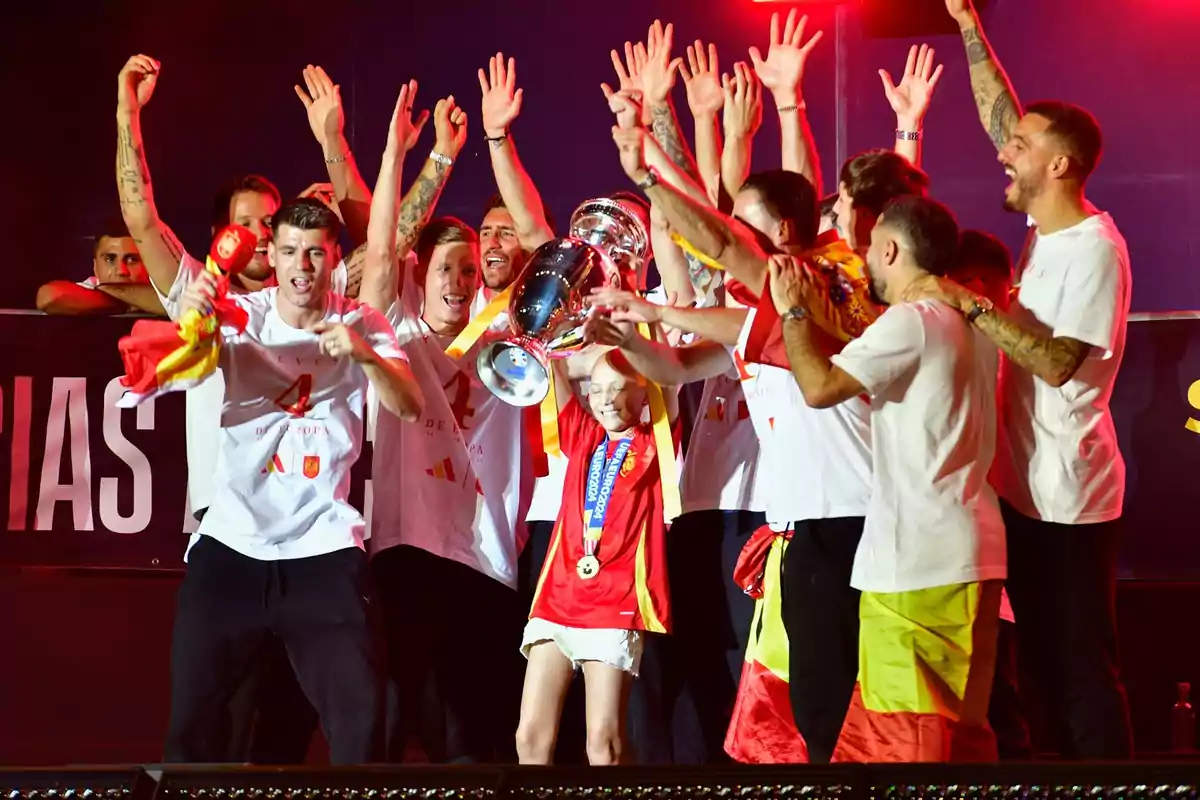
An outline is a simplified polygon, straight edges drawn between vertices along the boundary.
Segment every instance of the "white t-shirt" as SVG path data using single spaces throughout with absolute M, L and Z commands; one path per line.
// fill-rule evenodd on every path
M 866 516 L 871 482 L 870 410 L 867 402 L 859 397 L 829 409 L 809 408 L 791 372 L 781 368 L 747 363 L 742 359 L 756 310 L 750 309 L 737 348 L 732 352 L 760 447 L 758 471 L 768 521 L 775 523 Z
M 685 513 L 713 509 L 728 511 L 763 511 L 767 508 L 764 492 L 760 487 L 758 435 L 750 418 L 749 406 L 738 379 L 723 375 L 705 381 L 698 417 L 693 428 L 687 457 L 681 477 L 682 508 Z
M 361 450 L 365 401 L 369 381 L 361 365 L 347 358 L 337 359 L 320 354 L 317 334 L 288 325 L 276 310 L 276 287 L 231 297 L 249 316 L 244 331 L 222 326 L 221 367 L 226 378 L 218 441 L 212 501 L 196 535 L 209 535 L 246 556 L 261 560 L 293 559 L 319 555 L 350 547 L 362 547 L 365 524 L 359 512 L 348 502 L 350 471 Z M 374 310 L 331 292 L 323 320 L 353 327 L 382 358 L 405 359 L 385 318 Z
M 405 290 L 388 315 L 424 395 L 425 408 L 420 420 L 408 424 L 381 408 L 377 418 L 373 452 L 370 550 L 373 554 L 398 545 L 412 545 L 440 557 L 460 562 L 515 589 L 517 581 L 517 556 L 526 538 L 524 522 L 533 488 L 522 409 L 508 405 L 492 394 L 478 378 L 474 361 L 480 347 L 493 338 L 486 335 L 456 362 L 443 352 L 453 338 L 434 335 L 420 318 L 421 293 L 407 277 Z M 507 330 L 507 315 L 499 315 L 492 328 Z
M 1125 485 L 1125 465 L 1118 444 L 1109 402 L 1124 350 L 1131 291 L 1130 261 L 1126 243 L 1109 214 L 1099 212 L 1073 227 L 1047 235 L 1036 235 L 1024 258 L 1019 280 L 1019 293 L 1009 312 L 1020 324 L 1044 336 L 1075 338 L 1094 347 L 1072 378 L 1058 389 L 1002 357 L 1000 372 L 1000 430 L 992 479 L 999 494 L 1024 516 L 1065 524 L 1098 523 L 1121 516 Z
M 212 501 L 212 483 L 217 461 L 218 438 L 217 432 L 221 424 L 221 412 L 224 395 L 224 378 L 219 368 L 214 376 L 186 392 L 185 430 L 188 464 L 188 506 L 193 513 L 209 507 Z M 182 294 L 187 286 L 204 268 L 204 264 L 185 252 L 174 281 L 165 295 L 159 287 L 154 287 L 169 318 L 176 321 Z M 331 293 L 344 294 L 347 282 L 347 270 L 344 261 L 339 263 L 332 277 Z
M 874 463 L 871 497 L 862 538 L 854 563 L 851 585 L 864 592 L 900 592 L 1007 577 L 1004 528 L 995 496 L 986 478 L 994 454 L 996 349 L 955 310 L 934 300 L 889 307 L 864 333 L 832 358 L 833 363 L 859 381 L 871 396 L 871 439 Z

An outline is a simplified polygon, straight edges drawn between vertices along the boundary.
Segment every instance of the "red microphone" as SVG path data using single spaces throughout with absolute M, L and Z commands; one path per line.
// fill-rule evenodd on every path
M 240 272 L 253 260 L 259 237 L 246 227 L 234 224 L 230 224 L 219 231 L 213 241 L 208 258 L 210 268 L 215 267 L 222 275 L 231 276 Z

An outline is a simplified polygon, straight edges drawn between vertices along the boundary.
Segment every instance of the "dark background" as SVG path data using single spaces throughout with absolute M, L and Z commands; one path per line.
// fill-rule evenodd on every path
M 725 71 L 755 43 L 766 52 L 770 12 L 801 5 L 827 34 L 811 61 L 804 87 L 828 189 L 843 158 L 870 146 L 892 147 L 894 122 L 876 73 L 881 66 L 899 76 L 909 44 L 928 39 L 947 68 L 926 123 L 926 162 L 937 196 L 955 208 L 965 225 L 990 229 L 1016 248 L 1022 240 L 1024 221 L 999 209 L 1004 178 L 973 107 L 961 41 L 955 34 L 903 39 L 868 39 L 856 2 L 847 4 L 845 93 L 836 92 L 833 3 L 756 3 L 749 0 L 611 0 L 601 3 L 560 0 L 390 0 L 344 2 L 215 0 L 178 3 L 82 0 L 73 4 L 22 3 L 6 22 L 2 75 L 7 112 L 0 155 L 6 181 L 3 214 L 21 245 L 0 289 L 0 306 L 31 307 L 38 284 L 53 277 L 85 278 L 95 226 L 117 210 L 113 173 L 116 76 L 129 54 L 143 52 L 162 60 L 162 79 L 144 118 L 146 146 L 161 213 L 193 251 L 205 249 L 211 193 L 220 181 L 238 172 L 259 171 L 293 194 L 326 175 L 293 86 L 306 62 L 323 65 L 342 86 L 349 139 L 372 186 L 396 90 L 410 76 L 420 80 L 419 106 L 431 108 L 438 97 L 453 93 L 470 115 L 469 141 L 438 210 L 477 224 L 494 185 L 479 123 L 477 70 L 497 48 L 516 57 L 526 104 L 514 130 L 523 160 L 558 219 L 565 220 L 580 199 L 626 186 L 609 133 L 611 121 L 597 85 L 614 80 L 607 50 L 641 38 L 655 16 L 676 23 L 676 51 L 698 36 L 717 42 Z M 1200 233 L 1200 101 L 1193 68 L 1200 27 L 1200 5 L 1192 0 L 992 0 L 985 13 L 986 30 L 1025 102 L 1048 97 L 1081 103 L 1099 118 L 1107 139 L 1106 156 L 1090 187 L 1093 201 L 1112 212 L 1130 242 L 1135 272 L 1134 311 L 1200 308 L 1200 281 L 1194 277 Z M 779 164 L 778 120 L 769 97 L 753 163 L 760 168 Z M 930 8 L 944 21 L 942 0 L 881 0 L 894 17 Z M 407 166 L 411 177 L 432 144 L 431 126 Z M 681 84 L 675 97 L 687 129 L 691 125 Z
M 791 4 L 725 0 L 652 0 L 485 2 L 347 2 L 215 0 L 173 3 L 95 2 L 24 4 L 7 12 L 0 68 L 6 112 L 0 135 L 10 267 L 0 285 L 0 306 L 31 307 L 37 285 L 50 278 L 87 276 L 91 235 L 101 219 L 117 212 L 113 174 L 115 77 L 128 55 L 143 51 L 163 61 L 163 78 L 144 119 L 147 148 L 161 213 L 194 251 L 205 249 L 211 190 L 232 173 L 259 170 L 292 194 L 326 175 L 293 86 L 306 62 L 323 64 L 343 87 L 349 137 L 368 182 L 374 178 L 396 89 L 409 76 L 421 80 L 420 107 L 453 92 L 471 115 L 470 139 L 439 209 L 475 223 L 494 186 L 479 127 L 477 70 L 497 47 L 517 57 L 526 106 L 514 130 L 524 161 L 559 220 L 583 198 L 625 186 L 608 132 L 611 123 L 597 84 L 613 80 L 607 49 L 641 37 L 655 16 L 677 23 L 677 51 L 697 35 L 717 41 L 725 70 L 753 44 L 766 48 L 769 13 Z M 1200 26 L 1200 5 L 1193 0 L 991 0 L 984 23 L 1023 100 L 1053 97 L 1081 103 L 1097 114 L 1107 136 L 1107 154 L 1091 185 L 1092 201 L 1113 213 L 1130 243 L 1135 273 L 1134 311 L 1200 308 L 1200 281 L 1193 277 L 1200 240 L 1200 107 L 1192 68 Z M 167 700 L 167 649 L 178 573 L 29 568 L 16 563 L 71 563 L 63 550 L 6 530 L 8 566 L 0 567 L 0 764 L 155 760 L 159 757 Z M 1189 479 L 1200 456 L 1183 425 L 1192 411 L 1185 401 L 1200 346 L 1171 322 L 1135 325 L 1121 385 L 1118 418 L 1129 474 L 1130 511 L 1140 522 L 1128 535 L 1123 574 L 1156 580 L 1123 582 L 1120 603 L 1126 665 L 1140 749 L 1165 748 L 1175 680 L 1199 680 L 1197 640 L 1188 621 L 1197 605 L 1196 586 L 1163 581 L 1190 578 L 1198 565 Z M 842 159 L 868 146 L 891 147 L 894 121 L 875 73 L 880 66 L 899 74 L 911 39 L 867 39 L 858 10 L 849 12 L 844 30 L 845 92 L 836 91 L 833 10 L 821 3 L 805 5 L 826 35 L 808 70 L 806 93 L 828 189 Z M 1017 248 L 1025 222 L 999 210 L 1004 178 L 973 108 L 959 37 L 929 36 L 947 70 L 926 123 L 926 161 L 938 197 L 956 209 L 965 225 L 989 229 Z M 46 338 L 45 327 L 6 328 L 6 348 L 37 340 L 36 361 L 52 362 L 80 342 Z M 769 107 L 754 155 L 757 168 L 779 164 L 777 117 Z M 13 375 L 29 373 L 10 352 L 0 363 L 0 385 L 8 393 Z M 182 547 L 173 513 L 153 549 Z M 686 129 L 690 124 L 681 86 L 676 97 Z M 893 7 L 929 5 L 925 0 L 887 0 Z M 9 411 L 6 406 L 1 446 L 8 451 Z M 416 152 L 423 155 L 433 143 L 430 129 Z

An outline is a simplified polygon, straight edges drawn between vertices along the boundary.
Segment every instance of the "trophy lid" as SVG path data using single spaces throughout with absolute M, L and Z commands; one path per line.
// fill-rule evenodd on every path
M 627 201 L 604 197 L 588 200 L 581 204 L 572 215 L 569 227 L 570 236 L 587 242 L 604 250 L 617 262 L 625 260 L 619 256 L 631 256 L 643 261 L 650 256 L 650 235 L 644 212 Z

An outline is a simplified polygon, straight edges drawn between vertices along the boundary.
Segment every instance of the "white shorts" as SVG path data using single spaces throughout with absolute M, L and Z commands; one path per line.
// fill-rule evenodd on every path
M 527 659 L 530 649 L 535 645 L 552 641 L 577 671 L 583 662 L 592 661 L 603 663 L 636 676 L 639 668 L 643 650 L 643 636 L 641 631 L 603 628 L 599 629 L 570 627 L 533 617 L 526 625 L 520 650 Z

